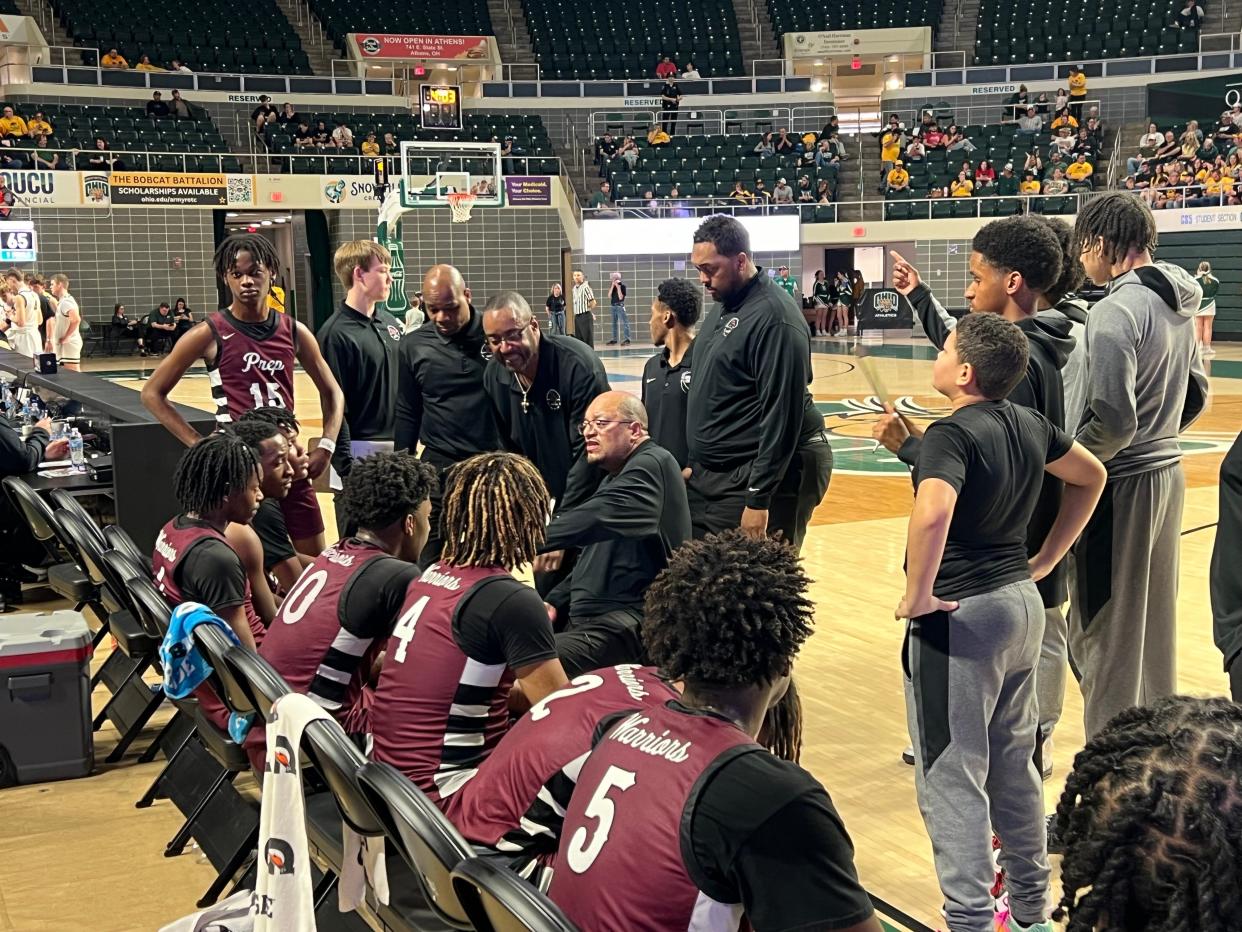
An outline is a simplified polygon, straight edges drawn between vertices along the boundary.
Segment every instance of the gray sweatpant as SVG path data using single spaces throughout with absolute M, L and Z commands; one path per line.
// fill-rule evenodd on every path
M 936 613 L 909 620 L 904 652 L 906 709 L 914 749 L 917 799 L 933 846 L 934 859 L 950 932 L 992 932 L 994 925 L 992 834 L 999 836 L 1012 915 L 1023 926 L 1043 921 L 1047 915 L 1050 876 L 1043 811 L 1042 783 L 1035 761 L 1039 719 L 1036 697 L 1036 675 L 1044 626 L 1044 610 L 1035 584 L 1029 579 L 983 594 L 962 599 L 955 613 Z
M 1181 525 L 1185 488 L 1181 463 L 1137 475 L 1109 480 L 1093 515 L 1075 547 L 1069 635 L 1070 652 L 1083 694 L 1087 738 L 1094 736 L 1118 713 L 1133 706 L 1144 705 L 1176 692 L 1176 613 Z
M 1044 609 L 1045 625 L 1037 676 L 1037 694 L 1039 721 L 1042 738 L 1046 740 L 1051 736 L 1062 715 L 1068 666 L 1067 623 L 1063 610 L 1060 606 Z

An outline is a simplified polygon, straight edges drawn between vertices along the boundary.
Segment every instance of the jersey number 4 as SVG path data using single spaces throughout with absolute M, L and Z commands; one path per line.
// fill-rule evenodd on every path
M 623 792 L 635 785 L 636 773 L 611 765 L 593 793 L 585 809 L 584 815 L 598 821 L 593 835 L 586 825 L 579 827 L 570 838 L 567 854 L 567 862 L 571 870 L 579 874 L 585 873 L 594 863 L 608 839 L 616 814 L 616 802 L 607 794 L 615 788 Z
M 429 596 L 421 596 L 410 609 L 401 616 L 394 628 L 392 637 L 397 640 L 398 644 L 392 658 L 394 662 L 401 663 L 405 661 L 408 647 L 415 634 L 415 630 L 418 620 L 429 601 Z

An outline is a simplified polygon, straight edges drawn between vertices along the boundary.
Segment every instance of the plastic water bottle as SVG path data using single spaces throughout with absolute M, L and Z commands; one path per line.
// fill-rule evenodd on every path
M 8 381 L 0 381 L 0 415 L 8 418 L 13 410 L 14 402 L 13 394 Z
M 74 427 L 69 436 L 69 447 L 71 464 L 76 471 L 85 471 L 85 463 L 84 442 L 80 431 Z

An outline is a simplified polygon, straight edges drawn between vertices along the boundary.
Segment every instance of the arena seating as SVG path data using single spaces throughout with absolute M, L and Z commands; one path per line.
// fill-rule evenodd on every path
M 372 170 L 370 162 L 360 158 L 359 146 L 369 132 L 375 132 L 378 141 L 389 131 L 400 141 L 471 141 L 482 142 L 513 136 L 515 160 L 506 159 L 502 166 L 505 174 L 559 174 L 559 166 L 546 129 L 538 115 L 508 114 L 466 113 L 463 131 L 453 134 L 421 129 L 415 116 L 408 111 L 384 111 L 372 113 L 337 113 L 325 112 L 304 114 L 313 126 L 320 119 L 332 128 L 338 119 L 343 120 L 353 131 L 355 146 L 347 149 L 299 149 L 293 143 L 291 126 L 277 124 L 269 142 L 269 151 L 279 155 L 322 155 L 320 159 L 291 159 L 291 171 L 295 173 L 369 174 Z
M 1173 0 L 1141 0 L 1124 7 L 1104 7 L 1079 3 L 1072 0 L 1036 0 L 1016 5 L 1009 0 L 980 0 L 974 62 L 982 65 L 1031 62 L 1047 62 L 1175 54 L 1198 50 L 1198 31 L 1177 29 L 1173 25 L 1174 14 L 1181 6 Z
M 195 107 L 196 120 L 150 119 L 141 105 L 135 107 L 12 102 L 22 115 L 28 116 L 41 109 L 55 130 L 50 146 L 61 152 L 62 165 L 73 167 L 69 150 L 79 149 L 76 168 L 86 170 L 96 136 L 104 137 L 114 152 L 153 152 L 166 154 L 122 156 L 126 169 L 161 171 L 219 171 L 221 159 L 206 153 L 230 153 L 230 148 L 204 110 Z M 241 162 L 234 155 L 224 158 L 226 171 L 242 171 Z M 32 142 L 25 141 L 17 148 L 33 148 Z M 186 159 L 170 153 L 191 153 Z
M 170 4 L 156 0 L 138 0 L 117 5 L 101 5 L 93 0 L 54 0 L 53 4 L 62 25 L 73 36 L 78 47 L 99 48 L 101 55 L 115 46 L 133 68 L 143 53 L 149 56 L 153 65 L 166 68 L 174 57 L 186 64 L 191 70 L 205 72 L 311 74 L 309 60 L 294 29 L 273 0 L 255 0 L 243 4 L 232 0 L 204 0 L 191 4 Z
M 311 11 L 322 21 L 329 36 L 339 48 L 345 48 L 347 35 L 352 32 L 370 32 L 423 35 L 491 35 L 493 31 L 485 0 L 459 0 L 450 7 L 427 0 L 310 0 Z
M 926 25 L 935 28 L 940 24 L 943 0 L 895 0 L 890 4 L 880 4 L 859 0 L 846 0 L 841 4 L 821 4 L 805 3 L 798 0 L 767 0 L 767 7 L 778 40 L 785 32 L 831 31 L 918 26 Z
M 657 0 L 634 0 L 625 4 L 603 4 L 590 0 L 522 0 L 536 56 L 543 79 L 592 79 L 654 76 L 654 70 L 663 55 L 668 55 L 680 66 L 692 60 L 704 78 L 743 73 L 740 42 L 733 8 L 729 0 L 705 0 L 688 16 L 683 8 Z

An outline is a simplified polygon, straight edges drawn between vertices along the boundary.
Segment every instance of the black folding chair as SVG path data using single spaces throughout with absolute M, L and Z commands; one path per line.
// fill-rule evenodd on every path
M 511 871 L 488 860 L 473 857 L 462 862 L 452 873 L 452 882 L 476 929 L 482 932 L 578 932 L 578 927 L 545 895 Z
M 103 528 L 102 532 L 109 548 L 125 554 L 139 566 L 144 568 L 149 577 L 152 573 L 152 566 L 150 554 L 143 553 L 126 531 L 118 525 L 110 525 Z

